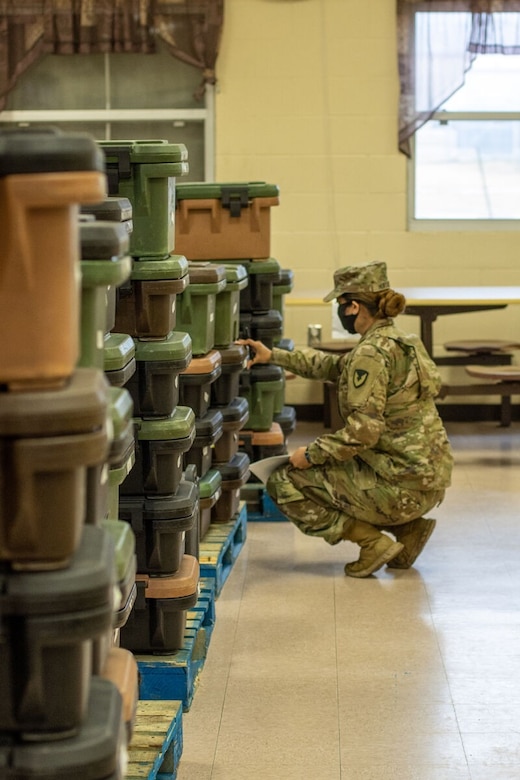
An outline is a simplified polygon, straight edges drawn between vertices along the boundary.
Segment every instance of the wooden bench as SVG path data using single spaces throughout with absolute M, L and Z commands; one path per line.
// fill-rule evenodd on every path
M 456 385 L 444 384 L 439 397 L 443 398 L 449 395 L 469 396 L 474 395 L 499 395 L 501 399 L 500 412 L 500 425 L 507 428 L 512 422 L 512 411 L 511 396 L 520 393 L 520 368 L 511 364 L 511 357 L 510 350 L 520 349 L 520 343 L 512 340 L 498 340 L 471 339 L 445 342 L 444 348 L 449 351 L 461 353 L 461 362 L 467 374 L 471 377 L 488 380 L 484 383 L 476 383 Z
M 473 378 L 485 379 L 486 383 L 477 383 L 454 385 L 443 385 L 440 394 L 440 398 L 444 398 L 449 395 L 467 396 L 472 395 L 497 395 L 501 397 L 500 418 L 500 425 L 504 427 L 510 426 L 512 419 L 512 409 L 511 396 L 520 394 L 520 367 L 511 365 L 500 366 L 472 365 L 465 367 L 466 373 Z

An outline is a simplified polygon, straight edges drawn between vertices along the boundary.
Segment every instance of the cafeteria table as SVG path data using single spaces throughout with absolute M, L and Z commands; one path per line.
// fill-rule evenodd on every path
M 440 286 L 436 287 L 420 287 L 400 288 L 407 301 L 405 313 L 418 316 L 420 320 L 420 332 L 421 338 L 429 354 L 433 356 L 433 324 L 439 316 L 450 314 L 474 312 L 488 310 L 501 309 L 511 304 L 520 304 L 520 286 Z M 456 362 L 451 358 L 441 360 L 450 363 Z

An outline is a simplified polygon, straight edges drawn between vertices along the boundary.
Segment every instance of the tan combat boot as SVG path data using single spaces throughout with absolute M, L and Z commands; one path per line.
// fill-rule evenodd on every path
M 424 548 L 432 533 L 436 524 L 436 520 L 432 518 L 423 518 L 421 517 L 402 525 L 394 526 L 385 529 L 394 534 L 396 538 L 404 547 L 403 551 L 389 562 L 388 566 L 392 568 L 406 569 L 411 567 Z
M 356 543 L 361 547 L 359 559 L 355 562 L 346 564 L 344 570 L 347 576 L 362 578 L 367 577 L 400 554 L 404 550 L 404 546 L 399 542 L 395 542 L 376 528 L 368 523 L 360 521 L 353 521 L 343 537 L 348 540 Z

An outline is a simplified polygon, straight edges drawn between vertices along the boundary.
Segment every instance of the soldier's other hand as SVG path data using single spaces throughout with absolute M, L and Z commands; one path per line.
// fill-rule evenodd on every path
M 299 469 L 305 469 L 309 468 L 312 464 L 308 461 L 305 454 L 306 450 L 306 446 L 301 446 L 294 451 L 290 456 L 289 461 L 292 466 Z

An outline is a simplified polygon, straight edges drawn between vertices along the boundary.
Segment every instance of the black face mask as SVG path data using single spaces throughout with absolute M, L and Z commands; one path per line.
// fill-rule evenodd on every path
M 357 314 L 346 314 L 346 309 L 351 303 L 339 303 L 337 311 L 339 319 L 343 327 L 347 331 L 352 334 L 356 334 L 357 332 L 355 328 L 355 322 L 357 318 Z

